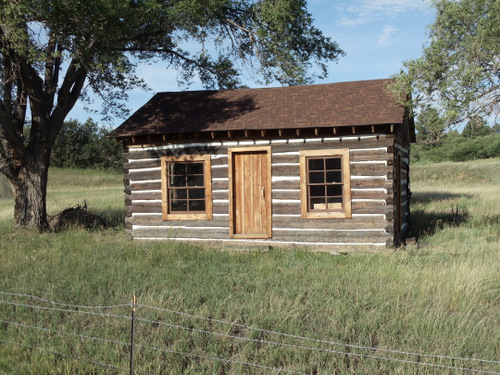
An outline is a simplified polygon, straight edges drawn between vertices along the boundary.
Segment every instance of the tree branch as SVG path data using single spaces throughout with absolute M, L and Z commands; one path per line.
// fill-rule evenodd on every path
M 73 59 L 69 66 L 63 82 L 57 96 L 57 103 L 50 116 L 50 122 L 52 126 L 50 127 L 48 137 L 50 144 L 53 144 L 62 125 L 65 118 L 74 106 L 81 94 L 87 75 L 87 70 L 79 64 L 79 60 Z
M 46 100 L 48 101 L 47 116 L 48 116 L 53 105 L 59 78 L 59 71 L 61 62 L 61 58 L 57 54 L 61 52 L 59 49 L 59 44 L 55 41 L 52 31 L 49 36 L 49 41 L 46 49 L 47 57 L 45 63 L 45 76 L 44 89 Z
M 208 71 L 213 74 L 217 75 L 221 73 L 219 70 L 215 69 L 211 66 L 202 64 L 197 61 L 186 56 L 174 50 L 166 48 L 149 48 L 146 52 L 159 53 L 165 53 L 170 54 L 179 59 L 188 63 L 196 66 L 201 69 Z M 122 52 L 145 52 L 145 49 L 137 47 L 124 47 L 122 48 L 118 48 L 115 50 Z

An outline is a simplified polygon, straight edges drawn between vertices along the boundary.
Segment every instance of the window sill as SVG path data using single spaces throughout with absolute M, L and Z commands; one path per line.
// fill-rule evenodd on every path
M 341 211 L 343 212 L 310 212 L 303 214 L 302 214 L 301 218 L 304 219 L 332 219 L 347 218 L 351 218 L 351 216 L 347 216 L 345 212 Z
M 202 213 L 204 214 L 164 214 L 162 218 L 163 218 L 164 221 L 170 221 L 189 220 L 211 220 L 213 216 L 206 213 Z

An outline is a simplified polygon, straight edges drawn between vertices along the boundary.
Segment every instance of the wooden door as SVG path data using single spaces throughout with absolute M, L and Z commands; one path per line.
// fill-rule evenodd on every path
M 270 147 L 251 147 L 249 148 L 237 148 L 229 149 L 229 176 L 230 198 L 230 234 L 231 238 L 271 238 L 271 164 Z

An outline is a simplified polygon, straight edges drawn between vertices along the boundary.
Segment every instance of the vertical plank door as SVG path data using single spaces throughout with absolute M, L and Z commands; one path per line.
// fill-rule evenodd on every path
M 237 148 L 229 150 L 230 170 L 230 233 L 232 238 L 267 238 L 271 237 L 271 179 L 270 148 L 255 148 Z

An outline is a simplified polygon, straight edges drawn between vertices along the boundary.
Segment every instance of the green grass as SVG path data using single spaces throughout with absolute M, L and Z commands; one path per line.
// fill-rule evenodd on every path
M 88 231 L 76 227 L 56 234 L 10 233 L 11 219 L 2 210 L 12 202 L 0 199 L 0 291 L 31 294 L 47 299 L 80 305 L 105 305 L 126 303 L 136 294 L 139 303 L 286 333 L 348 344 L 450 356 L 499 360 L 500 347 L 499 312 L 500 267 L 498 263 L 500 198 L 500 159 L 463 163 L 447 163 L 412 166 L 413 214 L 413 232 L 423 246 L 403 248 L 388 254 L 356 254 L 341 256 L 294 251 L 245 252 L 206 248 L 184 243 L 141 243 L 128 240 L 121 225 L 99 231 Z M 455 374 L 469 372 L 352 356 L 358 353 L 500 372 L 500 366 L 457 360 L 416 357 L 350 348 L 351 356 L 233 339 L 137 321 L 136 343 L 176 351 L 253 363 L 311 374 L 384 374 L 388 373 Z M 49 182 L 49 213 L 87 201 L 90 209 L 113 218 L 119 218 L 123 209 L 121 175 L 70 170 L 53 170 Z M 125 319 L 46 311 L 0 304 L 0 319 L 119 341 L 128 342 L 129 322 Z M 16 341 L 81 358 L 87 358 L 127 368 L 129 349 L 125 346 L 0 324 L 0 340 Z M 0 374 L 55 374 L 124 373 L 84 362 L 9 344 L 0 344 Z M 137 370 L 157 374 L 275 374 L 279 372 L 237 364 L 137 348 L 135 360 Z M 136 313 L 139 318 L 258 340 L 281 341 L 290 344 L 346 352 L 346 347 L 306 341 L 139 307 Z M 22 297 L 0 296 L 0 300 L 49 305 Z M 105 309 L 106 314 L 129 316 L 130 308 Z M 457 221 L 451 211 L 458 204 L 461 219 Z

